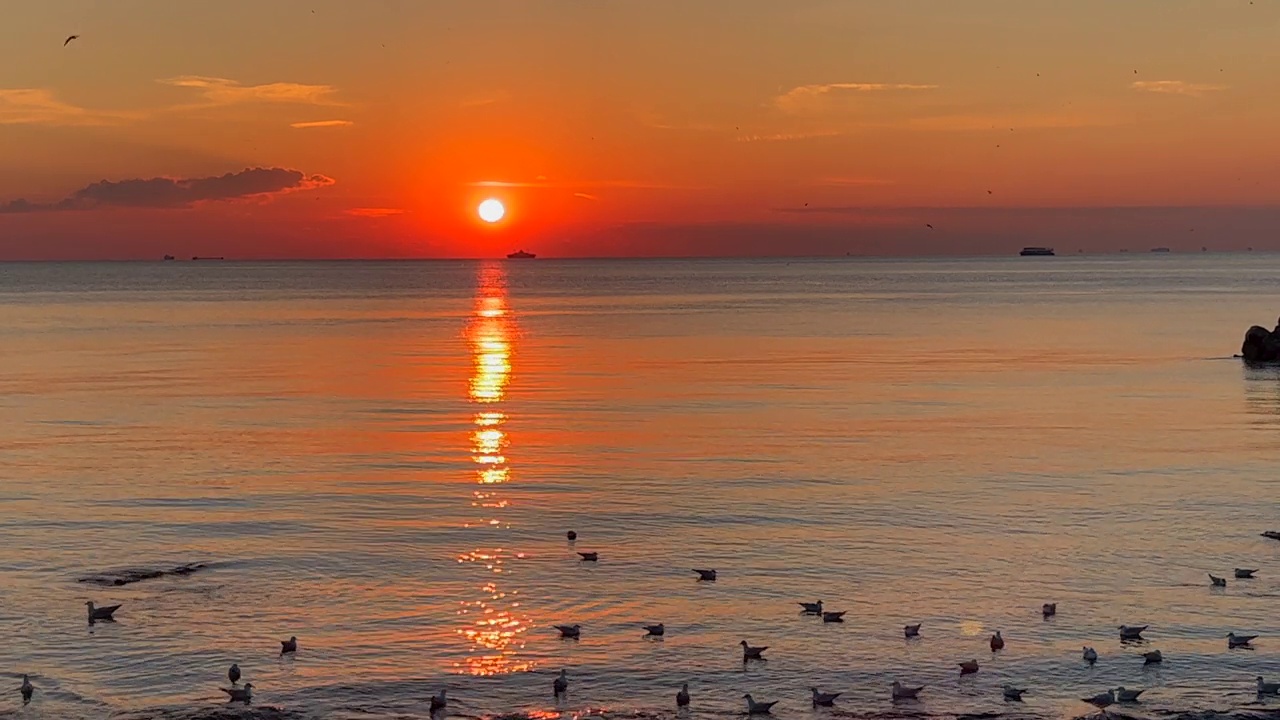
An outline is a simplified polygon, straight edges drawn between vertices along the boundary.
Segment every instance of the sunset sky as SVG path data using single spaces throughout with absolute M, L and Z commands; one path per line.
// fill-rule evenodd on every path
M 1036 243 L 1089 252 L 1167 245 L 1179 249 L 1280 249 L 1280 3 L 1275 0 L 723 0 L 456 0 L 218 0 L 45 0 L 9 3 L 0 26 L 0 259 L 153 258 L 166 253 L 254 258 L 331 257 L 494 257 L 523 247 L 544 256 L 858 255 L 1006 253 Z M 506 204 L 506 217 L 491 226 L 477 219 L 477 204 L 490 196 Z

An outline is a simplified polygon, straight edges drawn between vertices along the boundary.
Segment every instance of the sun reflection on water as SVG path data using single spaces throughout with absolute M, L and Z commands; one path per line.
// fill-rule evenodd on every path
M 473 370 L 469 385 L 469 400 L 480 408 L 475 414 L 471 434 L 471 449 L 478 488 L 473 491 L 472 506 L 486 512 L 483 520 L 468 527 L 492 531 L 511 527 L 493 512 L 508 507 L 509 501 L 501 495 L 500 487 L 512 478 L 505 451 L 510 441 L 504 427 L 509 417 L 501 409 L 511 371 L 511 346 L 510 319 L 506 305 L 505 275 L 501 266 L 489 265 L 481 268 L 478 280 L 477 303 L 468 334 L 473 356 Z M 508 561 L 524 557 L 506 547 L 479 547 L 459 555 L 458 562 L 475 564 L 488 573 L 477 598 L 463 602 L 458 612 L 462 623 L 458 633 L 471 643 L 469 655 L 459 666 L 460 670 L 476 675 L 490 675 L 531 670 L 534 662 L 519 657 L 530 621 L 520 613 L 519 592 L 500 585 L 499 580 L 510 575 Z

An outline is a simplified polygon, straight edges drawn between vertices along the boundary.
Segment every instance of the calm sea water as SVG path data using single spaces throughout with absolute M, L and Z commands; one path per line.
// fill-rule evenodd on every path
M 20 718 L 213 717 L 232 661 L 256 687 L 255 713 L 292 718 L 427 718 L 427 698 L 448 687 L 451 715 L 671 714 L 680 683 L 690 683 L 696 717 L 739 714 L 744 692 L 775 701 L 780 718 L 810 718 L 809 686 L 845 693 L 835 714 L 1078 716 L 1089 710 L 1075 699 L 1119 685 L 1149 688 L 1143 712 L 1258 709 L 1252 678 L 1280 679 L 1280 544 L 1258 534 L 1280 526 L 1280 376 L 1231 360 L 1249 324 L 1271 324 L 1280 311 L 1280 255 L 1161 256 L 935 261 L 838 261 L 10 264 L 0 269 L 0 667 L 13 688 L 29 672 L 40 692 L 23 710 L 14 691 L 0 705 Z M 159 568 L 206 561 L 208 570 L 115 588 L 76 582 L 85 575 L 128 567 Z M 849 615 L 841 626 L 799 616 L 796 601 L 820 599 Z M 918 705 L 893 707 L 887 689 L 892 680 L 929 685 Z M 1210 590 L 1206 573 L 1229 574 L 1234 567 L 1260 568 L 1258 579 Z M 87 626 L 83 603 L 123 604 L 116 623 Z M 1150 624 L 1145 648 L 1120 645 L 1118 624 Z M 1253 651 L 1226 651 L 1227 631 L 1263 635 Z M 767 662 L 743 666 L 738 641 L 769 646 Z M 1016 709 L 1000 699 L 1004 682 L 1031 688 Z M 557 705 L 550 682 L 568 668 L 571 694 Z M 580 642 L 558 640 L 556 623 L 583 625 Z M 643 622 L 666 623 L 665 641 L 643 640 Z M 299 637 L 297 657 L 278 658 L 279 638 Z M 1139 652 L 1158 647 L 1165 664 L 1144 670 Z M 986 638 L 999 628 L 1009 645 L 993 658 Z M 983 670 L 961 680 L 956 663 L 973 657 Z M 697 583 L 692 567 L 717 568 L 717 583 Z M 922 621 L 922 639 L 906 643 L 900 626 Z M 1086 643 L 1102 655 L 1092 669 L 1079 659 Z M 1043 621 L 1039 605 L 1058 601 L 1058 617 Z M 599 564 L 579 563 L 575 550 L 600 552 Z

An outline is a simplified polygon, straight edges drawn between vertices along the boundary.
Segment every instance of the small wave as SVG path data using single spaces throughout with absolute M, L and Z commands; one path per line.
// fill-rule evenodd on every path
M 303 713 L 272 706 L 250 706 L 225 704 L 224 705 L 197 707 L 164 707 L 125 712 L 113 716 L 113 720 L 304 720 L 311 717 Z
M 106 572 L 79 578 L 77 582 L 95 584 L 105 586 L 122 586 L 138 582 L 170 576 L 184 576 L 189 575 L 209 567 L 208 563 L 197 562 L 180 565 L 167 569 L 145 568 L 130 568 Z

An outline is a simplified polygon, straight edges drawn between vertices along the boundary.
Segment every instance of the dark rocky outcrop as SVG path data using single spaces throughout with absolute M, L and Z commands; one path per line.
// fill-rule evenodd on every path
M 79 578 L 79 582 L 96 584 L 106 586 L 121 586 L 147 580 L 173 575 L 182 576 L 189 575 L 207 567 L 207 563 L 189 563 L 167 569 L 153 569 L 137 568 L 120 570 Z
M 1280 335 L 1261 326 L 1251 326 L 1245 335 L 1240 354 L 1246 363 L 1280 363 Z

